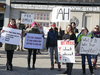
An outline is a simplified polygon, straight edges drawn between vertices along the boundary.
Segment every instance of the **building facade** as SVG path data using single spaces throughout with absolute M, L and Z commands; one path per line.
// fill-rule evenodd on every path
M 3 0 L 0 0 L 0 31 L 4 25 L 4 21 L 5 13 L 6 4 L 4 3 L 7 1 Z
M 51 23 L 52 13 L 52 9 L 55 7 L 60 7 L 58 6 L 65 7 L 69 7 L 71 9 L 71 13 L 70 18 L 71 19 L 69 23 L 65 22 L 57 22 L 56 24 L 61 26 L 64 31 L 66 26 L 66 25 L 70 23 L 71 22 L 75 22 L 77 27 L 79 30 L 84 26 L 86 26 L 89 30 L 90 31 L 92 30 L 95 25 L 100 25 L 100 6 L 98 6 L 100 3 L 100 1 L 98 0 L 8 0 L 5 2 L 9 5 L 10 3 L 11 7 L 10 9 L 8 5 L 9 11 L 8 9 L 6 10 L 10 12 L 9 13 L 7 13 L 11 15 L 7 16 L 6 22 L 8 22 L 8 19 L 13 18 L 17 20 L 20 16 L 21 18 L 21 13 L 34 13 L 35 17 L 34 16 L 34 21 L 40 24 L 41 26 L 41 30 L 44 26 L 49 27 L 50 23 Z M 7 25 L 7 23 L 4 24 Z

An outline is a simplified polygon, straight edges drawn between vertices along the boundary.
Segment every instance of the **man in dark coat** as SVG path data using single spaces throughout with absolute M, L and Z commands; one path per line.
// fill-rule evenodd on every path
M 18 49 L 17 50 L 22 50 L 23 52 L 23 43 L 24 31 L 25 30 L 28 28 L 28 25 L 21 24 L 21 18 L 18 19 L 17 28 L 21 30 L 22 30 L 21 43 L 20 47 L 18 44 Z M 21 49 L 20 48 L 21 45 Z

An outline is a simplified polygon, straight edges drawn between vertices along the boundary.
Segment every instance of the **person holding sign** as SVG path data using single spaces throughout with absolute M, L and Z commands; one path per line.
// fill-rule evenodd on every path
M 96 25 L 91 33 L 92 37 L 95 38 L 93 37 L 100 38 L 100 32 L 99 25 Z M 97 60 L 98 55 L 92 55 L 93 61 L 93 68 L 96 69 L 97 69 L 97 64 L 96 66 Z
M 65 30 L 65 34 L 64 34 L 62 39 L 68 42 L 71 40 L 74 40 L 76 44 L 77 40 L 76 42 L 76 36 L 73 29 L 71 25 L 67 25 L 66 29 Z M 66 70 L 63 74 L 71 75 L 73 64 L 74 63 L 66 63 L 67 70 L 66 68 Z
M 50 54 L 51 58 L 50 56 L 51 60 L 51 66 L 50 70 L 53 70 L 54 68 L 53 55 L 53 50 L 55 50 L 55 55 L 57 60 L 58 66 L 58 71 L 62 70 L 61 69 L 60 61 L 59 63 L 58 60 L 58 55 L 57 44 L 58 36 L 60 36 L 60 29 L 58 33 L 55 29 L 56 25 L 54 23 L 53 25 L 52 23 L 51 28 L 48 33 L 46 44 L 47 45 L 45 46 L 50 48 Z
M 5 49 L 7 53 L 7 57 L 6 70 L 8 70 L 12 71 L 13 70 L 12 66 L 13 68 L 12 63 L 13 56 L 14 50 L 18 47 L 16 45 L 10 44 L 5 44 Z M 16 24 L 16 23 L 15 19 L 10 19 L 9 23 L 7 27 L 17 29 Z M 1 33 L 3 33 L 3 30 L 1 30 Z
M 28 49 L 28 70 L 31 70 L 30 65 L 31 55 L 33 51 L 33 63 L 32 70 L 36 69 L 35 68 L 36 55 L 36 53 L 37 49 Z M 40 34 L 40 30 L 39 32 L 38 27 L 36 23 L 37 22 L 33 22 L 31 25 L 31 31 L 30 29 L 28 33 L 39 34 Z M 27 36 L 27 33 L 26 34 Z
M 81 54 L 82 60 L 82 65 L 83 75 L 86 75 L 85 68 L 85 56 L 87 56 L 87 60 L 88 60 L 89 67 L 91 74 L 92 75 L 94 75 L 93 70 L 91 59 L 91 55 L 89 54 Z M 83 27 L 81 31 L 82 32 L 81 35 L 80 34 L 77 40 L 77 42 L 80 42 L 81 41 L 83 36 L 90 37 L 92 37 L 92 35 L 91 35 L 86 27 Z

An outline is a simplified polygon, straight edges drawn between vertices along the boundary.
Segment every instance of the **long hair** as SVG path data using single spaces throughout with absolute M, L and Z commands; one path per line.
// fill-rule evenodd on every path
M 15 25 L 16 23 L 15 19 L 11 19 L 10 19 L 8 24 L 11 24 L 9 23 L 13 20 Z
M 65 30 L 65 34 L 69 34 L 70 35 L 74 33 L 74 30 L 70 24 L 68 25 L 67 25 Z M 70 32 L 67 31 L 67 27 L 70 26 L 71 28 Z

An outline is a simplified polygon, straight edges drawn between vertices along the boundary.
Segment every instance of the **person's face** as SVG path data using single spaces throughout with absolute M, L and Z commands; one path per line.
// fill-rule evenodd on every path
M 72 25 L 73 29 L 75 26 L 75 24 L 73 22 Z
M 53 31 L 55 28 L 55 26 L 52 26 Z
M 82 34 L 84 34 L 84 36 L 87 32 L 87 30 L 86 29 L 82 29 Z
M 10 20 L 10 25 L 14 25 L 15 23 L 13 19 L 11 22 Z
M 35 23 L 32 27 L 37 27 Z
M 21 20 L 17 21 L 20 23 L 21 23 Z
M 100 30 L 99 29 L 98 27 L 94 27 L 96 28 L 94 29 L 96 32 Z
M 69 25 L 67 28 L 67 32 L 70 32 L 71 31 L 71 27 Z

